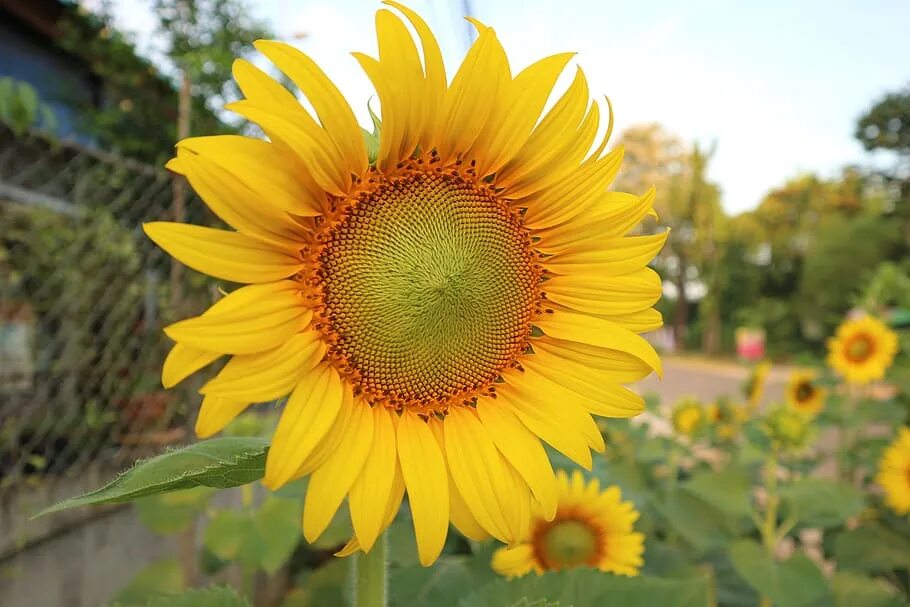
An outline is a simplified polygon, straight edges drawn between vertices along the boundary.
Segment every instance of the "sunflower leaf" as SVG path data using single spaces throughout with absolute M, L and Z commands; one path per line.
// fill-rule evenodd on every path
M 835 526 L 860 513 L 866 505 L 863 493 L 847 483 L 815 478 L 803 478 L 796 481 L 780 490 L 784 508 L 787 514 L 808 525 L 823 527 Z
M 247 484 L 263 477 L 268 443 L 266 439 L 249 437 L 223 437 L 197 443 L 184 448 L 170 451 L 156 457 L 138 462 L 131 468 L 103 487 L 83 495 L 65 500 L 38 513 L 36 517 L 80 506 L 129 502 L 142 497 L 201 486 L 217 488 L 227 488 Z

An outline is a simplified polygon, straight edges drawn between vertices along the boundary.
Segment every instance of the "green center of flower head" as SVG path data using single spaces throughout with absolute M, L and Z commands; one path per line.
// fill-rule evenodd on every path
M 848 342 L 846 349 L 846 354 L 847 358 L 854 362 L 861 362 L 865 360 L 872 354 L 873 346 L 871 339 L 865 335 L 857 335 Z
M 473 183 L 456 172 L 406 170 L 396 177 L 380 177 L 343 211 L 324 236 L 317 269 L 323 295 L 323 316 L 330 357 L 367 399 L 395 408 L 421 408 L 429 413 L 442 411 L 454 401 L 468 401 L 490 387 L 499 374 L 527 347 L 531 318 L 538 308 L 540 275 L 528 235 L 518 215 L 488 189 Z
M 542 534 L 538 551 L 548 569 L 564 569 L 591 563 L 598 552 L 599 547 L 598 534 L 587 524 L 579 520 L 567 519 L 552 523 Z

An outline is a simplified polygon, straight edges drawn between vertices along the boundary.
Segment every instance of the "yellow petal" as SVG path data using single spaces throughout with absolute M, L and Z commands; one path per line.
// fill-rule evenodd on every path
M 545 58 L 524 69 L 512 80 L 503 83 L 503 92 L 494 106 L 486 127 L 474 144 L 471 155 L 477 158 L 477 176 L 482 177 L 495 172 L 514 157 L 527 140 L 542 111 L 559 76 L 574 53 L 564 53 Z
M 597 371 L 607 380 L 618 383 L 629 383 L 638 381 L 651 373 L 652 369 L 640 359 L 625 352 L 598 347 L 572 341 L 558 340 L 547 336 L 533 339 L 532 346 L 536 355 L 543 356 L 547 354 L 559 358 L 545 364 L 561 365 L 563 360 L 567 360 Z
M 328 526 L 355 480 L 360 475 L 370 451 L 373 438 L 373 416 L 370 406 L 359 400 L 354 400 L 350 424 L 340 446 L 328 459 L 325 463 L 313 472 L 308 485 L 303 516 L 303 533 L 308 542 L 314 542 Z
M 390 0 L 382 2 L 395 8 L 405 15 L 416 31 L 421 42 L 424 67 L 425 85 L 423 100 L 425 107 L 425 117 L 424 124 L 420 137 L 420 144 L 422 148 L 428 150 L 432 148 L 433 139 L 435 135 L 441 107 L 446 90 L 447 80 L 441 50 L 432 32 L 425 22 L 417 13 L 397 2 Z
M 399 460 L 410 503 L 420 562 L 425 566 L 431 565 L 441 553 L 447 533 L 449 513 L 448 476 L 442 452 L 427 423 L 415 414 L 405 410 L 399 420 L 397 439 Z
M 364 141 L 356 118 L 345 98 L 334 84 L 311 58 L 294 47 L 277 41 L 259 40 L 254 43 L 255 47 L 267 57 L 294 82 L 311 104 L 329 137 L 341 154 L 345 167 L 356 175 L 361 175 L 366 171 L 368 163 Z
M 438 123 L 437 150 L 442 161 L 451 160 L 456 154 L 466 152 L 476 140 L 486 125 L 492 109 L 489 99 L 494 98 L 510 77 L 508 62 L 505 53 L 494 32 L 490 27 L 482 30 L 469 50 L 444 97 L 441 112 L 442 123 Z
M 179 343 L 174 345 L 165 359 L 162 369 L 162 384 L 164 388 L 168 389 L 176 385 L 184 379 L 212 362 L 221 356 L 221 353 L 200 350 Z
M 661 314 L 658 310 L 651 308 L 623 314 L 596 314 L 600 317 L 615 323 L 620 326 L 636 333 L 643 333 L 655 330 L 663 326 L 663 319 Z
M 205 439 L 219 432 L 242 412 L 250 406 L 249 402 L 239 402 L 219 397 L 205 396 L 202 402 L 195 426 L 195 432 L 199 438 Z
M 250 101 L 239 101 L 227 104 L 224 108 L 258 124 L 273 140 L 277 136 L 295 153 L 317 184 L 327 193 L 338 196 L 345 196 L 352 186 L 351 176 L 341 155 L 326 133 L 307 112 L 303 111 L 292 114 L 283 112 L 279 109 L 266 106 Z
M 353 420 L 354 404 L 354 398 L 353 393 L 346 384 L 342 397 L 342 402 L 337 416 L 324 436 L 311 451 L 309 455 L 303 460 L 294 475 L 293 480 L 307 476 L 320 467 L 339 449 L 345 437 L 350 424 Z
M 236 298 L 248 298 L 248 290 L 254 291 L 260 296 L 241 308 L 217 313 L 213 311 L 169 325 L 163 330 L 171 339 L 202 350 L 234 354 L 252 354 L 272 349 L 286 342 L 288 338 L 303 330 L 312 318 L 312 311 L 305 307 L 297 284 L 292 281 L 282 281 L 263 285 L 253 285 L 239 289 L 226 296 L 225 300 Z
M 537 248 L 545 253 L 556 253 L 582 249 L 586 250 L 595 249 L 605 240 L 622 236 L 642 221 L 652 207 L 655 195 L 653 186 L 646 194 L 640 197 L 619 193 L 608 193 L 600 198 L 597 205 L 589 209 L 584 213 L 561 225 L 538 231 L 533 234 L 540 239 Z
M 605 276 L 613 276 L 627 274 L 641 269 L 653 260 L 663 247 L 669 232 L 652 235 L 606 239 L 592 243 L 590 247 L 578 250 L 571 249 L 541 260 L 544 267 L 554 274 L 567 275 L 578 272 L 595 272 Z
M 592 465 L 592 459 L 587 442 L 578 429 L 569 427 L 561 417 L 558 401 L 550 401 L 541 395 L 536 396 L 517 384 L 505 384 L 497 386 L 497 403 L 509 408 L 531 432 L 580 465 L 590 470 Z
M 345 387 L 337 373 L 330 365 L 322 364 L 302 381 L 288 399 L 276 428 L 267 458 L 263 484 L 274 491 L 283 485 L 291 478 L 314 448 L 325 435 L 336 418 L 342 402 Z
M 464 536 L 475 541 L 482 541 L 490 538 L 490 534 L 483 529 L 474 517 L 460 493 L 452 477 L 450 469 L 446 461 L 447 470 L 449 468 L 448 482 L 450 501 L 450 517 L 452 525 Z M 443 422 L 434 418 L 428 419 L 428 424 L 440 446 L 442 450 L 444 458 L 446 457 L 445 440 Z
M 400 508 L 405 489 L 403 478 L 400 467 L 396 465 L 391 491 L 389 495 L 384 510 L 383 508 L 385 518 L 379 533 L 381 533 L 389 527 L 394 520 Z M 334 556 L 347 556 L 363 549 L 358 538 L 355 536 Z M 370 547 L 365 550 L 369 551 Z
M 651 268 L 643 268 L 632 273 L 616 276 L 603 276 L 595 272 L 575 272 L 565 275 L 555 275 L 544 283 L 543 288 L 548 300 L 577 311 L 593 314 L 616 315 L 632 313 L 648 309 L 658 301 L 662 293 L 662 286 L 660 276 Z
M 186 224 L 166 222 L 151 222 L 143 224 L 143 228 L 148 237 L 169 254 L 194 270 L 225 280 L 242 283 L 265 283 L 286 278 L 300 271 L 304 265 L 298 251 L 277 247 L 260 239 L 239 233 Z
M 375 505 L 387 502 L 392 490 L 397 464 L 397 452 L 395 427 L 389 411 L 385 406 L 374 406 L 372 410 L 373 422 L 373 435 L 370 451 L 362 470 L 350 489 L 349 501 L 351 520 L 354 531 L 360 543 L 366 551 L 370 550 L 383 527 L 385 512 Z
M 519 577 L 524 575 L 537 568 L 536 562 L 534 558 L 534 551 L 531 544 L 526 543 L 510 547 L 503 547 L 496 550 L 493 555 L 491 565 L 494 570 L 500 574 L 512 577 Z
M 194 153 L 215 167 L 208 172 L 219 171 L 211 180 L 213 189 L 217 184 L 218 178 L 228 174 L 256 195 L 255 199 L 248 202 L 250 208 L 245 209 L 248 220 L 255 220 L 256 211 L 263 211 L 274 217 L 282 216 L 269 210 L 274 209 L 300 216 L 315 216 L 321 214 L 323 193 L 314 194 L 301 178 L 300 166 L 290 152 L 273 142 L 232 135 L 220 135 L 208 137 L 192 137 L 178 142 L 178 157 L 183 149 Z M 300 230 L 293 230 L 293 234 L 298 234 Z M 225 197 L 222 187 L 221 199 Z
M 579 403 L 585 410 L 598 415 L 609 417 L 627 418 L 640 414 L 644 409 L 644 399 L 611 381 L 597 370 L 583 367 L 566 360 L 558 360 L 544 352 L 522 358 L 522 365 L 527 369 L 531 369 L 550 380 L 582 396 L 584 400 Z
M 314 331 L 306 331 L 292 336 L 283 344 L 272 350 L 260 353 L 234 356 L 217 375 L 200 389 L 201 394 L 209 394 L 251 402 L 264 402 L 285 396 L 321 361 L 325 353 L 325 347 L 318 333 Z
M 613 322 L 594 317 L 555 309 L 552 313 L 543 315 L 534 322 L 545 334 L 554 338 L 576 342 L 626 352 L 635 356 L 650 366 L 658 375 L 662 375 L 662 367 L 660 359 L 653 347 L 643 338 Z
M 506 459 L 520 474 L 541 506 L 544 518 L 549 521 L 555 514 L 558 503 L 554 473 L 548 457 L 540 441 L 516 416 L 514 412 L 497 400 L 481 398 L 477 403 L 477 412 L 483 425 L 488 429 L 498 449 Z
M 456 406 L 451 408 L 443 423 L 447 461 L 454 482 L 474 518 L 488 533 L 507 544 L 518 540 L 523 522 L 517 518 L 519 496 L 512 493 L 513 488 L 509 473 L 486 428 L 471 411 Z

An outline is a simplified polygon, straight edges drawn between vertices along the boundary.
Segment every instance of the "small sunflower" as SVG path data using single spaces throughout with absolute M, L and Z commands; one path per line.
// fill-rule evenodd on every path
M 787 403 L 796 410 L 811 415 L 817 415 L 825 406 L 826 390 L 817 384 L 817 372 L 810 370 L 796 370 L 791 374 L 788 384 L 786 394 Z
M 746 418 L 746 412 L 744 406 L 731 403 L 728 399 L 724 398 L 709 404 L 706 408 L 706 418 L 709 423 L 711 430 L 718 439 L 728 441 L 734 439 L 739 433 L 740 427 Z
M 257 41 L 256 47 L 296 85 L 308 104 L 246 60 L 235 61 L 233 73 L 246 99 L 226 107 L 260 126 L 268 141 L 232 135 L 183 139 L 168 167 L 183 176 L 232 231 L 160 221 L 144 225 L 147 235 L 178 261 L 221 280 L 242 284 L 200 315 L 164 329 L 176 343 L 164 364 L 162 379 L 167 388 L 225 355 L 231 359 L 201 390 L 204 398 L 195 431 L 203 438 L 216 433 L 251 404 L 287 397 L 267 458 L 264 483 L 272 489 L 309 475 L 303 520 L 305 538 L 319 537 L 346 498 L 356 538 L 347 548 L 369 550 L 408 494 L 421 563 L 431 564 L 442 550 L 450 521 L 471 539 L 492 536 L 510 544 L 527 533 L 532 505 L 549 518 L 556 512 L 557 484 L 542 440 L 586 468 L 605 443 L 591 415 L 628 418 L 643 411 L 643 399 L 623 386 L 661 368 L 656 351 L 639 335 L 663 324 L 654 306 L 661 293 L 661 279 L 647 265 L 662 247 L 667 234 L 627 236 L 653 210 L 654 190 L 640 196 L 606 191 L 621 166 L 622 149 L 604 154 L 611 125 L 598 144 L 601 106 L 591 101 L 585 75 L 579 68 L 567 90 L 544 112 L 555 83 L 573 55 L 566 53 L 547 57 L 514 74 L 493 29 L 472 20 L 479 35 L 449 82 L 438 43 L 424 21 L 410 9 L 389 0 L 405 19 L 386 9 L 376 12 L 379 58 L 353 54 L 377 90 L 382 116 L 377 150 L 369 155 L 363 131 L 340 91 L 307 55 L 281 42 Z
M 747 404 L 750 410 L 757 409 L 764 394 L 765 386 L 767 379 L 771 369 L 771 363 L 767 361 L 763 361 L 754 366 L 750 375 L 743 387 Z
M 802 451 L 809 447 L 815 437 L 815 429 L 811 419 L 804 414 L 789 407 L 777 406 L 768 412 L 763 421 L 762 428 L 765 434 L 776 447 L 784 452 L 795 453 Z
M 557 474 L 559 489 L 559 502 L 555 517 L 551 519 L 538 510 L 534 515 L 528 534 L 516 545 L 498 549 L 493 555 L 492 566 L 495 571 L 509 577 L 522 576 L 532 571 L 540 575 L 545 571 L 589 567 L 620 575 L 636 576 L 643 563 L 644 535 L 633 530 L 633 525 L 639 516 L 632 503 L 621 501 L 621 490 L 614 485 L 602 491 L 596 478 L 586 483 L 581 473 L 576 469 L 570 478 L 561 469 Z
M 847 320 L 838 327 L 835 337 L 828 340 L 828 364 L 845 378 L 848 383 L 865 384 L 882 378 L 892 362 L 898 348 L 897 335 L 881 321 L 874 317 L 866 316 L 853 320 Z
M 884 490 L 886 504 L 899 515 L 907 515 L 910 511 L 910 427 L 904 427 L 899 430 L 898 436 L 894 441 L 884 452 L 880 461 L 876 481 Z
M 707 412 L 705 407 L 699 402 L 693 399 L 684 399 L 675 405 L 671 414 L 671 421 L 674 429 L 678 434 L 691 437 L 697 435 L 704 427 L 707 420 Z

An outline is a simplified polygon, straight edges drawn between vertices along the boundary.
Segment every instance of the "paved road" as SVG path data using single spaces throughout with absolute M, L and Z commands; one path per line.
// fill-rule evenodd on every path
M 683 398 L 692 396 L 704 401 L 710 401 L 725 395 L 735 398 L 742 398 L 741 386 L 750 374 L 750 367 L 732 362 L 675 356 L 663 358 L 664 366 L 664 378 L 660 379 L 653 375 L 638 384 L 637 389 L 641 394 L 656 393 L 661 397 L 662 401 L 671 404 Z M 762 403 L 778 402 L 782 400 L 790 369 L 782 367 L 773 367 L 769 375 Z

